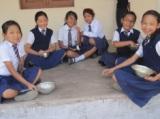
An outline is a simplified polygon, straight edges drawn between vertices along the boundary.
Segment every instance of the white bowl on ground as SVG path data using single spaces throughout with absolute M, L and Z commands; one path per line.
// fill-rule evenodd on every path
M 52 92 L 55 88 L 55 82 L 43 82 L 39 84 L 38 83 L 37 88 L 39 93 L 44 94 L 48 94 Z
M 150 68 L 146 66 L 135 64 L 130 67 L 135 71 L 135 72 L 138 76 L 143 78 L 147 76 L 149 76 L 156 73 L 155 71 Z

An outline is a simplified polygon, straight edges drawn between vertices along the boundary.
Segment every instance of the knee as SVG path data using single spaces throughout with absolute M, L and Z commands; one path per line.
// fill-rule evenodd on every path
M 90 44 L 92 45 L 96 45 L 95 39 L 94 38 L 90 38 L 89 41 Z
M 2 97 L 8 99 L 14 98 L 18 93 L 18 91 L 11 89 L 7 89 L 7 90 L 3 92 Z

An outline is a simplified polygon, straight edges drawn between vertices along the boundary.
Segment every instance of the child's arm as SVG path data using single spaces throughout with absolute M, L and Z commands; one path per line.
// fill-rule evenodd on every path
M 55 51 L 56 49 L 56 43 L 52 43 L 54 44 L 50 44 L 49 47 L 45 52 L 49 53 Z
M 30 47 L 32 47 L 32 45 L 28 43 L 25 45 L 25 49 L 26 53 L 27 53 L 39 56 L 43 56 L 43 53 L 45 52 L 38 52 L 34 50 Z
M 28 89 L 32 90 L 36 89 L 36 86 L 35 86 L 27 81 L 14 69 L 13 65 L 10 61 L 6 61 L 4 62 L 7 68 L 11 74 L 15 79 L 23 84 L 28 87 Z
M 118 65 L 112 68 L 106 69 L 105 68 L 102 72 L 102 75 L 106 76 L 110 76 L 115 70 L 128 66 L 134 63 L 139 57 L 137 54 L 134 54 L 134 55 L 125 61 Z
M 136 42 L 135 44 L 134 42 L 130 40 L 131 41 L 112 41 L 112 45 L 117 48 L 121 47 L 130 46 L 134 46 L 132 47 L 136 46 Z

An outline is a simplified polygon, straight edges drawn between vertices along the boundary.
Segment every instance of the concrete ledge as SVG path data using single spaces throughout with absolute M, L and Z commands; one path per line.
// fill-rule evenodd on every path
M 51 80 L 55 81 L 57 87 L 55 91 L 49 95 L 40 95 L 36 100 L 25 102 L 8 102 L 10 103 L 0 105 L 0 119 L 59 119 L 136 119 L 159 119 L 160 105 L 160 95 L 155 97 L 144 107 L 140 108 L 130 101 L 123 93 L 113 90 L 111 85 L 113 81 L 109 78 L 107 79 L 101 76 L 101 72 L 103 68 L 96 63 L 98 59 L 90 59 L 70 66 L 66 64 L 61 65 L 56 68 L 49 70 L 44 72 L 44 76 L 43 77 L 44 81 Z

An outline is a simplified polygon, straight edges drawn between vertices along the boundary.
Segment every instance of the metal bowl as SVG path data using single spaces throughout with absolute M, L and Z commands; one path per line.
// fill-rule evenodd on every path
M 155 72 L 155 71 L 151 69 L 148 67 L 141 65 L 135 64 L 131 66 L 132 68 L 138 76 L 143 78 L 147 76 L 149 76 L 156 73 Z
M 55 88 L 55 82 L 43 82 L 39 84 L 38 83 L 37 88 L 39 93 L 44 94 L 48 94 L 52 92 Z

